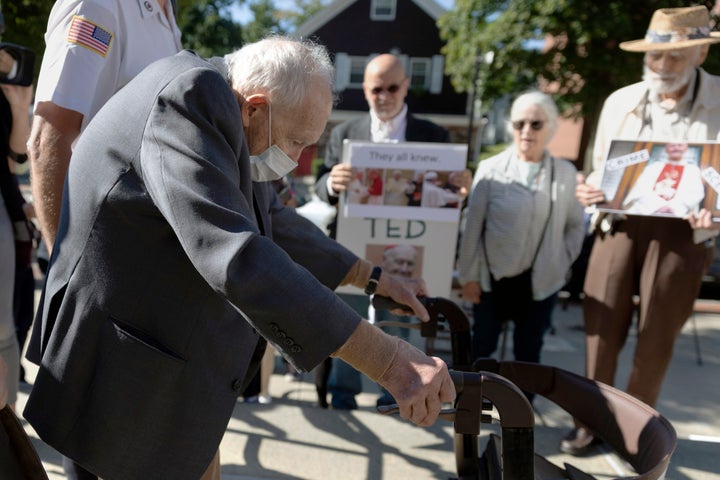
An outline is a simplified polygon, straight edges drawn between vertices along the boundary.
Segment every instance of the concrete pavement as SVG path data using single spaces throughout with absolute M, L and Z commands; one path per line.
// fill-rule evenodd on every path
M 448 479 L 456 476 L 453 448 L 453 432 L 451 423 L 440 421 L 430 428 L 420 428 L 398 418 L 383 416 L 373 411 L 379 389 L 367 380 L 364 391 L 358 398 L 360 408 L 355 411 L 324 410 L 315 406 L 316 398 L 311 374 L 307 374 L 298 382 L 286 382 L 278 361 L 278 373 L 273 376 L 270 386 L 273 402 L 268 405 L 238 403 L 221 445 L 222 479 L 227 480 L 288 479 L 341 479 L 345 480 L 408 479 Z M 676 480 L 720 480 L 720 315 L 697 315 L 686 324 L 677 346 L 657 408 L 674 426 L 678 434 L 678 444 L 666 478 Z M 602 446 L 586 457 L 578 458 L 561 454 L 556 450 L 560 440 L 572 424 L 568 414 L 543 398 L 536 398 L 535 451 L 561 467 L 566 461 L 601 479 L 628 475 L 632 472 L 619 458 Z M 584 355 L 581 308 L 571 304 L 566 311 L 558 306 L 555 316 L 555 335 L 548 335 L 543 353 L 544 363 L 582 374 Z M 64 479 L 60 456 L 37 438 L 31 428 L 25 424 L 52 480 Z M 626 382 L 635 342 L 632 333 L 621 356 L 618 383 L 621 388 Z M 499 433 L 498 425 L 484 425 L 479 447 L 483 449 L 489 432 Z M 698 332 L 702 365 L 698 365 L 693 326 Z M 23 408 L 30 386 L 23 386 L 19 403 L 19 412 Z M 423 349 L 424 341 L 413 331 L 412 341 Z M 24 360 L 30 380 L 36 371 Z

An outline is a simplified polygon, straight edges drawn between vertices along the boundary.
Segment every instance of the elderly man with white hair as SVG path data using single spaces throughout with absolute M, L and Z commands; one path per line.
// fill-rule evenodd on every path
M 399 403 L 401 416 L 421 425 L 433 424 L 444 402 L 454 400 L 455 392 L 446 364 L 371 326 L 331 291 L 346 283 L 407 303 L 425 321 L 429 316 L 416 297 L 427 293 L 423 281 L 394 276 L 351 253 L 279 201 L 272 182 L 293 170 L 304 148 L 317 142 L 331 113 L 333 68 L 325 47 L 309 42 L 274 36 L 246 46 L 226 57 L 206 60 L 189 50 L 153 63 L 110 100 L 93 119 L 74 149 L 64 193 L 61 221 L 27 357 L 40 366 L 23 414 L 42 440 L 101 478 L 220 479 L 218 448 L 239 395 L 258 367 L 266 341 L 272 343 L 301 371 L 309 371 L 329 355 L 340 358 L 390 390 Z

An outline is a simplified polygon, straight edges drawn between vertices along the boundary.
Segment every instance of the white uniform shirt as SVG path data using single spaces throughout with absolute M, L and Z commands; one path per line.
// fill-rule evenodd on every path
M 113 94 L 125 85 L 145 67 L 156 60 L 176 53 L 182 49 L 180 32 L 176 24 L 169 0 L 168 4 L 169 20 L 156 0 L 58 0 L 53 7 L 49 17 L 45 41 L 47 46 L 42 62 L 36 93 L 35 102 L 51 101 L 57 105 L 83 114 L 82 130 Z

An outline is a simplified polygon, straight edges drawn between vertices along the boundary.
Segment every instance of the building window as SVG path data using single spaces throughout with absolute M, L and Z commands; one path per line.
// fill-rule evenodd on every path
M 350 62 L 349 79 L 347 86 L 351 88 L 362 88 L 364 77 L 364 72 L 368 59 L 367 57 L 351 56 L 349 58 Z
M 409 75 L 409 89 L 417 93 L 422 92 L 427 92 L 431 94 L 438 94 L 442 93 L 444 73 L 444 56 L 435 54 L 432 58 L 422 57 L 411 57 L 395 52 L 402 62 Z M 353 56 L 343 52 L 338 52 L 335 56 L 335 87 L 339 92 L 348 89 L 362 89 L 366 65 L 376 55 L 364 56 Z
M 431 68 L 432 64 L 431 59 L 425 58 L 410 58 L 409 63 L 409 67 L 410 83 L 409 88 L 412 90 L 426 90 L 430 87 L 431 73 Z
M 371 0 L 371 9 L 370 16 L 371 20 L 380 21 L 391 21 L 395 19 L 396 13 L 396 0 Z

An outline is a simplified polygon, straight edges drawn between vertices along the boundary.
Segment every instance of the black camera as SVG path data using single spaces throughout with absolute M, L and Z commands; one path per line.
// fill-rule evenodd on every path
M 33 81 L 33 74 L 35 55 L 31 49 L 18 45 L 10 43 L 0 42 L 0 83 L 11 84 L 25 86 L 31 85 Z

